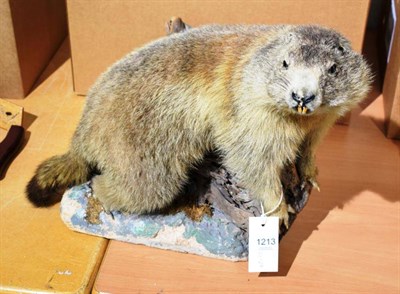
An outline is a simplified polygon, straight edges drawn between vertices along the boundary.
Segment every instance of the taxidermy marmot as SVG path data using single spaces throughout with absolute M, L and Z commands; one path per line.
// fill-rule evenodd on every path
M 154 212 L 168 206 L 187 182 L 189 170 L 211 150 L 219 152 L 227 169 L 237 174 L 246 188 L 262 202 L 266 212 L 278 203 L 282 192 L 280 173 L 285 164 L 296 161 L 301 179 L 317 186 L 314 159 L 316 147 L 325 133 L 336 120 L 366 96 L 371 79 L 370 69 L 361 56 L 352 50 L 347 40 L 335 31 L 315 26 L 219 26 L 213 25 L 193 29 L 163 38 L 129 54 L 109 68 L 97 81 L 88 93 L 87 102 L 80 122 L 74 135 L 70 149 L 66 154 L 52 157 L 40 165 L 27 187 L 28 198 L 37 206 L 46 206 L 54 203 L 68 186 L 83 183 L 96 172 L 92 182 L 94 193 L 106 209 L 138 213 Z M 287 226 L 289 206 L 283 201 L 273 214 Z

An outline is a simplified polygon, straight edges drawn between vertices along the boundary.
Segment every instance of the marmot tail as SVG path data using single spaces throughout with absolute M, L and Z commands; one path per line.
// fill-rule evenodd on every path
M 27 185 L 26 190 L 28 199 L 36 206 L 41 207 L 49 206 L 60 201 L 65 190 L 70 186 L 83 183 L 88 180 L 91 170 L 89 164 L 84 159 L 70 151 L 64 155 L 54 156 L 43 162 L 37 169 L 34 176 Z

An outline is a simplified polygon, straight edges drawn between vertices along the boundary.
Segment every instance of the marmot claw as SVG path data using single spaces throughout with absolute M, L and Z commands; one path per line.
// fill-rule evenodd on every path
M 273 213 L 269 216 L 274 216 L 279 217 L 279 226 L 280 228 L 283 223 L 285 227 L 287 231 L 288 230 L 290 226 L 290 220 L 289 213 L 293 213 L 294 214 L 296 213 L 294 209 L 289 205 L 285 203 L 287 202 L 282 202 L 278 209 Z
M 318 181 L 314 179 L 309 179 L 308 181 L 310 182 L 314 189 L 315 188 L 319 193 L 320 191 L 320 189 Z
M 311 184 L 313 188 L 317 190 L 319 193 L 320 191 L 320 189 L 318 181 L 316 179 L 308 178 L 304 180 L 303 181 L 301 185 L 301 189 L 304 190 L 307 184 Z

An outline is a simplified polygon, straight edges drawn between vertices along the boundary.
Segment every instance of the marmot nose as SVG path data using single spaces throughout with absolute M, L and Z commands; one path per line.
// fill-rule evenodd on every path
M 315 95 L 313 94 L 302 96 L 301 96 L 294 92 L 292 92 L 292 96 L 293 100 L 294 100 L 299 103 L 302 102 L 304 104 L 306 104 L 314 100 L 315 99 Z

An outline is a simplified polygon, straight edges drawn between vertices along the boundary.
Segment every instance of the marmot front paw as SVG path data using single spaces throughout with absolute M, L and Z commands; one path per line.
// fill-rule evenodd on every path
M 283 199 L 280 205 L 276 210 L 269 214 L 267 215 L 270 216 L 274 216 L 279 217 L 279 227 L 283 226 L 281 225 L 283 224 L 287 231 L 289 229 L 290 223 L 290 218 L 289 213 L 294 214 L 296 214 L 296 212 L 293 208 L 292 206 L 287 204 L 284 199 Z
M 306 165 L 301 167 L 299 173 L 300 171 L 300 176 L 302 180 L 302 181 L 301 187 L 303 190 L 307 182 L 311 184 L 313 188 L 318 189 L 316 190 L 320 191 L 319 183 L 318 182 L 316 178 L 317 178 L 318 172 L 318 168 L 312 164 L 308 164 Z

